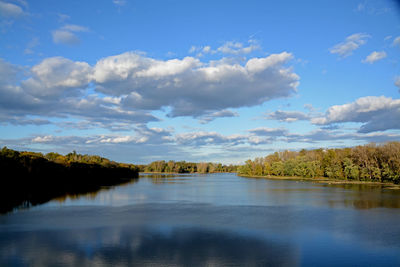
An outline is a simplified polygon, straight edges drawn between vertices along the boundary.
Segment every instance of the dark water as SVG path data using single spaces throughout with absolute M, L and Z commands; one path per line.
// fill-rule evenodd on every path
M 44 205 L 0 216 L 0 266 L 154 266 L 158 265 L 167 266 L 400 266 L 400 191 L 382 188 L 378 186 L 358 185 L 335 186 L 306 182 L 286 181 L 240 178 L 232 174 L 214 174 L 210 175 L 191 175 L 144 177 L 133 183 L 82 196 L 72 196 L 52 201 Z

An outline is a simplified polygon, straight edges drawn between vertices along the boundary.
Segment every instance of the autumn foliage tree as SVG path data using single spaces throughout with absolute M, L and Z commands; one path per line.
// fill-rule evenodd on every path
M 255 176 L 292 176 L 312 178 L 317 177 L 327 177 L 333 179 L 364 181 L 371 181 L 400 183 L 400 142 L 389 142 L 378 145 L 374 143 L 366 145 L 350 148 L 336 149 L 321 149 L 309 150 L 276 152 L 263 158 L 257 158 L 253 160 L 247 160 L 244 165 L 237 170 L 240 175 Z

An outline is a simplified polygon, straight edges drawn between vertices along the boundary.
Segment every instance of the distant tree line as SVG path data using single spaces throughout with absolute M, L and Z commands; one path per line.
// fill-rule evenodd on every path
M 62 196 L 66 194 L 75 194 L 91 192 L 99 190 L 103 186 L 110 186 L 122 183 L 138 177 L 139 168 L 131 164 L 118 163 L 99 156 L 85 155 L 77 154 L 75 151 L 64 156 L 60 154 L 52 152 L 44 155 L 40 153 L 32 152 L 21 152 L 9 149 L 5 147 L 0 150 L 0 168 L 1 172 L 0 185 L 0 212 L 7 212 L 18 206 L 27 206 L 34 205 L 46 202 L 53 198 Z
M 239 175 L 250 176 L 294 176 L 311 178 L 318 177 L 326 177 L 334 179 L 365 181 L 392 182 L 398 184 L 400 183 L 400 142 L 389 142 L 384 144 L 378 145 L 373 143 L 366 145 L 351 148 L 331 149 L 302 150 L 298 152 L 290 151 L 276 152 L 263 158 L 257 158 L 254 160 L 248 160 L 238 170 Z
M 232 165 L 224 165 L 220 163 L 216 163 L 206 162 L 196 163 L 181 161 L 177 162 L 173 161 L 167 161 L 169 162 L 163 161 L 155 161 L 147 165 L 139 165 L 140 171 L 143 172 L 171 173 L 207 173 L 236 172 L 238 166 Z

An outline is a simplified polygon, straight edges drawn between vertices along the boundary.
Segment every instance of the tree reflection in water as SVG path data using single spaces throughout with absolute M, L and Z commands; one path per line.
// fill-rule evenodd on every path
M 246 236 L 227 231 L 223 232 L 213 230 L 186 228 L 173 228 L 165 231 L 150 229 L 114 228 L 97 228 L 99 229 L 61 231 L 4 233 L 0 243 L 0 265 L 7 266 L 15 265 L 50 266 L 62 265 L 69 266 L 119 265 L 138 266 L 154 265 L 163 266 L 204 266 L 208 265 L 221 266 L 231 265 L 242 266 L 293 266 L 298 265 L 298 252 L 287 244 L 261 239 L 247 235 Z

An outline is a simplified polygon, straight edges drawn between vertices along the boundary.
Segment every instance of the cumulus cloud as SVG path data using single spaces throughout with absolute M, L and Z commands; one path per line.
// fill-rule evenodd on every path
M 258 105 L 272 99 L 289 96 L 296 92 L 299 81 L 299 77 L 288 64 L 293 57 L 290 53 L 273 54 L 263 58 L 251 58 L 246 63 L 223 59 L 203 63 L 198 58 L 188 57 L 181 59 L 160 60 L 147 57 L 141 53 L 130 52 L 101 59 L 94 65 L 79 61 L 74 61 L 61 57 L 49 57 L 25 72 L 23 68 L 0 60 L 0 110 L 10 118 L 18 117 L 22 119 L 27 116 L 72 117 L 89 121 L 96 125 L 102 125 L 114 128 L 130 128 L 125 124 L 134 123 L 143 123 L 157 120 L 150 112 L 167 108 L 169 117 L 190 116 L 204 122 L 210 121 L 216 118 L 238 116 L 228 108 L 234 108 Z M 65 29 L 80 31 L 86 30 L 74 25 L 67 25 Z
M 105 126 L 109 125 L 114 126 L 115 122 L 120 123 L 142 123 L 158 120 L 153 116 L 145 111 L 122 108 L 120 103 L 120 99 L 115 97 L 101 97 L 95 94 L 88 94 L 87 92 L 89 83 L 91 79 L 91 68 L 86 62 L 76 62 L 60 57 L 56 57 L 46 59 L 31 68 L 29 78 L 22 80 L 24 76 L 23 68 L 11 64 L 0 59 L 0 115 L 0 120 L 4 122 L 15 123 L 19 121 L 26 124 L 26 117 L 31 116 L 42 116 L 64 118 L 72 117 L 89 120 L 93 123 L 100 123 Z
M 41 63 L 32 67 L 31 72 L 32 77 L 22 82 L 22 87 L 32 95 L 38 97 L 59 96 L 60 94 L 73 92 L 73 89 L 86 88 L 90 80 L 91 68 L 86 62 L 75 62 L 62 57 L 45 58 Z
M 15 4 L 2 1 L 0 1 L 0 14 L 2 17 L 15 18 L 24 15 L 24 13 L 23 9 L 19 6 Z
M 302 112 L 296 111 L 285 111 L 277 110 L 277 111 L 267 114 L 266 118 L 268 119 L 281 121 L 284 122 L 294 122 L 300 120 L 308 120 L 310 119 L 309 115 L 306 114 Z
M 364 63 L 369 63 L 371 64 L 384 58 L 387 56 L 386 52 L 382 51 L 373 51 L 372 53 L 367 56 L 364 60 L 361 61 Z
M 366 96 L 358 99 L 354 102 L 342 105 L 336 105 L 329 108 L 324 116 L 315 118 L 312 119 L 312 123 L 319 125 L 327 125 L 336 123 L 353 122 L 364 123 L 358 131 L 362 133 L 367 133 L 377 131 L 383 131 L 391 129 L 400 129 L 400 99 L 393 99 L 389 97 L 382 96 L 378 97 L 374 96 Z
M 86 32 L 90 30 L 86 27 L 78 25 L 70 24 L 66 24 L 68 25 L 65 25 L 59 29 L 55 30 L 52 32 L 53 42 L 57 44 L 59 44 L 76 45 L 80 43 L 79 37 L 74 33 L 79 32 Z
M 355 50 L 366 43 L 368 38 L 370 38 L 370 35 L 363 33 L 357 33 L 349 36 L 342 42 L 336 45 L 330 49 L 330 53 L 334 54 L 338 54 L 342 58 L 350 56 L 353 52 Z
M 164 61 L 149 58 L 136 53 L 127 53 L 102 59 L 94 67 L 94 80 L 97 85 L 97 90 L 103 93 L 116 96 L 127 95 L 123 102 L 124 106 L 153 110 L 168 106 L 172 109 L 168 116 L 174 117 L 179 116 L 188 116 L 199 117 L 222 109 L 257 105 L 274 98 L 285 97 L 289 96 L 296 91 L 299 79 L 298 75 L 284 65 L 290 61 L 293 57 L 290 53 L 284 52 L 279 54 L 274 54 L 264 58 L 253 58 L 247 61 L 245 65 L 237 63 L 229 63 L 223 60 L 214 61 L 207 64 L 201 62 L 197 59 L 189 57 Z

